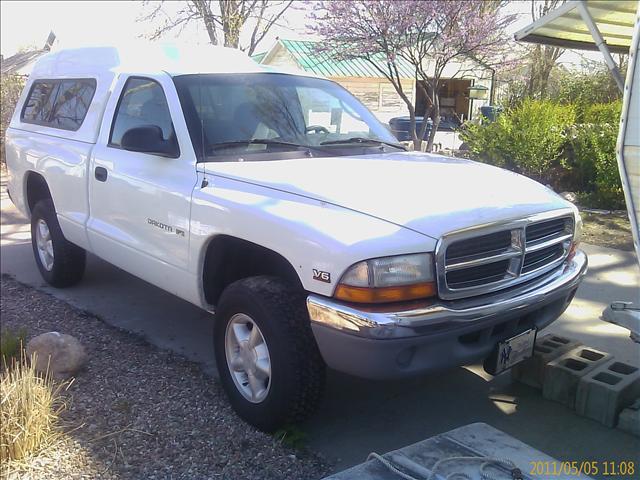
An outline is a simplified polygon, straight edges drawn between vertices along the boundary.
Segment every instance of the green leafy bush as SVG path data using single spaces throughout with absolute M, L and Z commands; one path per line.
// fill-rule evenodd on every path
M 0 332 L 0 367 L 10 364 L 14 359 L 18 359 L 22 351 L 26 344 L 26 330 L 21 330 L 17 331 L 10 329 L 2 329 Z
M 471 124 L 462 130 L 461 137 L 475 156 L 482 161 L 498 166 L 505 167 L 546 183 L 552 178 L 550 169 L 557 161 L 562 153 L 566 141 L 567 129 L 575 120 L 574 108 L 569 105 L 561 105 L 546 101 L 528 99 L 499 116 L 495 123 Z
M 467 144 L 472 158 L 521 173 L 551 186 L 559 191 L 567 190 L 578 192 L 584 205 L 597 208 L 624 209 L 624 199 L 618 171 L 615 149 L 621 108 L 621 101 L 600 104 L 584 105 L 580 108 L 580 123 L 576 123 L 576 108 L 572 105 L 567 105 L 541 100 L 525 100 L 519 105 L 504 112 L 495 123 L 467 123 L 461 131 L 461 138 Z
M 621 98 L 621 94 L 610 73 L 605 67 L 600 69 L 586 73 L 578 73 L 571 71 L 562 71 L 557 80 L 554 88 L 549 90 L 549 99 L 554 102 L 564 104 L 571 104 L 575 106 L 577 123 L 588 123 L 592 122 L 587 118 L 592 110 L 594 104 L 602 106 L 609 105 Z
M 9 124 L 18 100 L 21 94 L 25 82 L 23 77 L 12 75 L 2 75 L 0 79 L 0 162 L 4 164 L 4 145 L 5 131 Z
M 615 209 L 624 209 L 624 197 L 616 157 L 616 145 L 621 107 L 621 102 L 617 101 L 607 104 L 595 104 L 584 110 L 584 123 L 576 125 L 571 128 L 570 140 L 572 155 L 568 155 L 565 161 L 565 166 L 572 171 L 579 184 L 578 190 L 582 193 L 582 201 L 593 207 Z

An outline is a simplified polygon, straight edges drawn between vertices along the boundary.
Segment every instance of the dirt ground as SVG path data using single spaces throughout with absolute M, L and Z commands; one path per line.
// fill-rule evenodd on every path
M 605 214 L 582 212 L 583 225 L 582 240 L 585 243 L 628 251 L 632 251 L 634 248 L 630 222 L 626 214 Z

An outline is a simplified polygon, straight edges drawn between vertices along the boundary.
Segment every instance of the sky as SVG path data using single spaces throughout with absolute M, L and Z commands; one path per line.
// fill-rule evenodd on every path
M 139 1 L 17 1 L 1 0 L 0 5 L 0 50 L 5 58 L 26 47 L 42 47 L 50 31 L 54 31 L 61 47 L 103 44 L 118 44 L 150 34 L 158 24 L 137 21 L 144 12 L 149 10 L 150 6 L 145 6 Z M 273 28 L 265 39 L 257 48 L 257 52 L 267 50 L 274 42 L 277 37 L 296 39 L 310 37 L 305 28 L 308 23 L 306 5 L 302 2 L 296 2 L 296 7 L 287 11 L 284 18 L 285 26 Z M 529 0 L 511 2 L 507 7 L 507 12 L 517 14 L 517 20 L 511 25 L 510 34 L 531 23 Z M 191 24 L 178 37 L 178 41 L 200 44 L 208 43 L 208 38 L 204 27 L 198 24 Z M 579 66 L 585 54 L 568 51 L 559 60 L 569 67 Z M 164 8 L 169 15 L 178 7 L 177 2 L 166 2 Z M 601 59 L 597 53 L 586 53 L 587 58 L 597 60 Z M 177 38 L 174 34 L 168 34 L 162 39 L 169 42 Z

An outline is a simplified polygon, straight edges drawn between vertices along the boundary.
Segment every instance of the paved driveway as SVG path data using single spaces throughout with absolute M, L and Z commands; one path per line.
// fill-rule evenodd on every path
M 309 445 L 337 462 L 337 469 L 360 463 L 370 451 L 386 452 L 471 422 L 486 422 L 557 458 L 565 460 L 640 460 L 640 441 L 631 436 L 577 416 L 571 410 L 542 398 L 539 391 L 511 382 L 508 375 L 490 379 L 478 366 L 467 366 L 423 378 L 394 382 L 372 382 L 330 372 L 326 397 L 318 414 L 301 427 L 307 433 Z M 90 255 L 84 281 L 78 286 L 63 290 L 52 289 L 45 285 L 39 275 L 32 256 L 28 226 L 9 201 L 2 187 L 2 209 L 1 272 L 10 274 L 20 281 L 46 291 L 80 308 L 98 315 L 109 323 L 141 335 L 153 344 L 176 351 L 198 363 L 215 377 L 212 346 L 212 318 L 197 308 L 158 289 Z M 598 319 L 603 308 L 613 300 L 640 301 L 638 266 L 632 253 L 585 245 L 590 258 L 590 270 L 573 303 L 564 315 L 547 330 L 578 338 L 584 343 L 613 353 L 623 360 L 640 366 L 640 349 L 628 339 L 628 332 Z

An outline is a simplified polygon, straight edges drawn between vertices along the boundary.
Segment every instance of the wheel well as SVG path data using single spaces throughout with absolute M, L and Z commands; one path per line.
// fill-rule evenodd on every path
M 293 266 L 281 255 L 271 250 L 248 241 L 225 235 L 220 235 L 211 240 L 207 248 L 203 268 L 203 288 L 206 301 L 210 304 L 216 304 L 224 288 L 235 281 L 252 276 L 263 275 L 273 275 L 281 278 L 302 289 L 302 284 Z
M 40 201 L 46 199 L 53 199 L 46 181 L 42 175 L 34 172 L 29 172 L 26 183 L 26 195 L 29 212 L 32 212 L 36 204 Z

